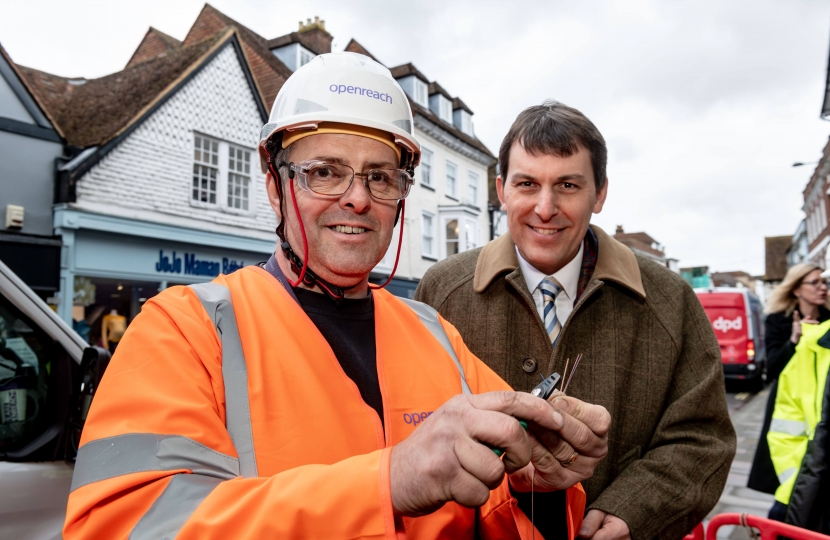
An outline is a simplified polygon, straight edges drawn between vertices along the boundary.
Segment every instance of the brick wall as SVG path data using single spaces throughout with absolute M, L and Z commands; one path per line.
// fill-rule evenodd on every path
M 209 230 L 221 229 L 241 235 L 263 237 L 263 233 L 271 234 L 277 223 L 268 201 L 256 151 L 262 121 L 236 52 L 232 46 L 227 46 L 213 60 L 79 181 L 76 204 L 78 208 L 118 215 Z M 248 212 L 203 208 L 191 204 L 194 131 L 251 150 L 251 200 Z M 219 159 L 227 160 L 227 155 L 221 153 Z

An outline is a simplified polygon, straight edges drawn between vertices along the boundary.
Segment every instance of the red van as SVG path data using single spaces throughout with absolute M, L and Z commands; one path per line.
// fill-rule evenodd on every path
M 725 377 L 731 379 L 749 380 L 753 388 L 760 390 L 766 376 L 766 360 L 763 336 L 762 313 L 762 306 L 757 296 L 748 290 L 729 287 L 694 289 L 711 323 L 719 343 Z

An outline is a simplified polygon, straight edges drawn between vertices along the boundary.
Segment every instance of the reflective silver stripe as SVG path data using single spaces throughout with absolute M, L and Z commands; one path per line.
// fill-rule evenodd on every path
M 246 477 L 258 477 L 257 468 L 254 451 L 248 393 L 248 377 L 245 359 L 229 289 L 215 283 L 203 283 L 190 286 L 194 291 L 214 324 L 222 346 L 222 371 L 224 382 L 226 406 L 226 427 L 237 451 L 241 476 Z
M 779 483 L 782 484 L 786 483 L 796 472 L 796 468 L 794 467 L 789 469 L 788 469 L 783 472 L 779 475 L 778 476 Z
M 129 540 L 171 540 L 175 538 L 181 529 L 204 499 L 211 493 L 222 480 L 199 475 L 187 474 L 178 474 L 173 476 L 162 494 L 156 499 L 151 507 L 140 519 L 129 536 Z
M 214 450 L 184 436 L 141 433 L 133 433 L 95 440 L 83 445 L 78 451 L 71 487 L 71 492 L 88 484 L 127 474 L 145 471 L 165 471 L 186 469 L 198 474 L 223 480 L 238 477 L 239 466 L 237 459 Z
M 769 432 L 775 432 L 782 433 L 793 436 L 807 436 L 807 432 L 808 426 L 806 422 L 773 418 L 770 425 Z
M 463 394 L 470 394 L 472 393 L 466 379 L 464 370 L 454 350 L 444 329 L 439 320 L 437 311 L 428 305 L 414 300 L 403 298 L 398 298 L 414 311 L 424 325 L 441 345 L 454 362 L 460 374 Z

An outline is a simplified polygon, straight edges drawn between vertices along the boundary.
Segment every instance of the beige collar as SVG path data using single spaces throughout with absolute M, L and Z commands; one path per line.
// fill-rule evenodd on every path
M 645 293 L 638 263 L 632 251 L 609 235 L 596 225 L 590 225 L 598 241 L 597 261 L 592 278 L 600 280 L 609 280 L 626 287 L 645 299 Z M 485 245 L 478 259 L 475 271 L 473 286 L 475 292 L 480 293 L 486 290 L 499 275 L 515 271 L 519 264 L 513 240 L 508 232 Z

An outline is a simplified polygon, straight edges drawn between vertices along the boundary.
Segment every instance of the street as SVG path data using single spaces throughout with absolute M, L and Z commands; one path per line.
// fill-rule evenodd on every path
M 737 434 L 737 450 L 724 491 L 718 503 L 707 518 L 723 513 L 746 513 L 766 517 L 768 512 L 774 501 L 773 496 L 749 489 L 746 485 L 763 421 L 764 413 L 769 391 L 768 387 L 756 394 L 746 392 L 728 383 L 727 388 L 727 397 L 730 415 Z M 727 526 L 720 529 L 717 537 L 725 539 L 748 539 L 752 538 L 746 529 L 734 526 Z

